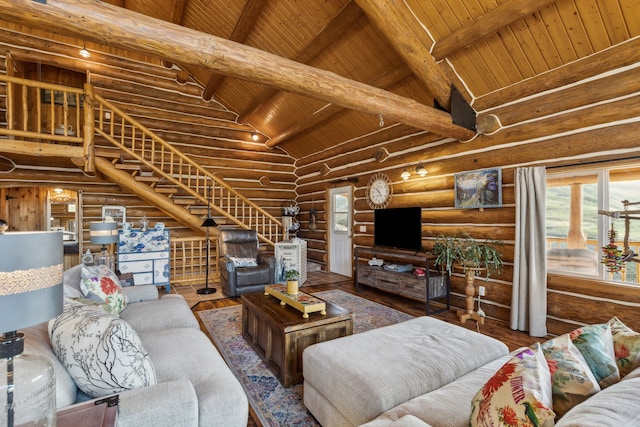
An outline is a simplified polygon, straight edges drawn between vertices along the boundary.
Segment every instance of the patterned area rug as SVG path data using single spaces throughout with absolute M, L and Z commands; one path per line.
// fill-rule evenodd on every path
M 265 364 L 241 336 L 241 305 L 196 312 L 225 359 L 243 386 L 253 409 L 264 426 L 319 426 L 317 422 L 304 406 L 302 400 L 303 387 L 302 383 L 285 389 Z M 411 319 L 414 317 L 385 306 L 339 290 L 330 290 L 314 293 L 316 296 L 350 310 L 354 313 L 354 334 Z

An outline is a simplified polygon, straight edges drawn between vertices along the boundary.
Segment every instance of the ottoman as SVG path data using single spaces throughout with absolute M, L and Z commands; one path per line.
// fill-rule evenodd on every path
M 478 368 L 509 353 L 507 346 L 498 340 L 434 318 L 424 316 L 396 324 L 310 346 L 303 353 L 304 404 L 314 416 L 324 427 L 337 426 L 357 426 L 372 420 L 382 413 L 414 398 L 437 389 Z

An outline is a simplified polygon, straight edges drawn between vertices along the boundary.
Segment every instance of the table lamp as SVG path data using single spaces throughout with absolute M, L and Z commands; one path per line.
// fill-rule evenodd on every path
M 0 404 L 0 426 L 28 425 L 55 426 L 55 377 L 52 362 L 46 357 L 24 353 L 24 335 L 17 330 L 45 322 L 59 315 L 63 307 L 63 241 L 62 232 L 16 232 L 0 234 L 0 396 L 6 405 Z
M 94 262 L 97 265 L 104 265 L 108 266 L 110 270 L 115 272 L 115 257 L 107 251 L 106 245 L 116 243 L 118 239 L 117 223 L 114 221 L 109 221 L 105 222 L 90 222 L 90 242 L 93 244 L 101 244 L 102 248 L 101 253 L 95 257 Z

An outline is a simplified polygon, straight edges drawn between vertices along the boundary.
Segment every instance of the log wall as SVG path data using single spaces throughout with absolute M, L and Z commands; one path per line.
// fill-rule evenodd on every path
M 308 240 L 308 257 L 325 265 L 327 261 L 327 218 L 326 189 L 351 183 L 355 189 L 353 238 L 355 246 L 371 246 L 373 242 L 373 213 L 366 201 L 366 184 L 372 173 L 385 172 L 393 182 L 393 195 L 389 207 L 421 206 L 422 210 L 424 248 L 429 251 L 437 234 L 467 233 L 478 239 L 492 238 L 504 241 L 505 272 L 485 283 L 486 293 L 482 306 L 487 316 L 509 322 L 513 279 L 513 255 L 515 232 L 514 174 L 517 167 L 536 166 L 559 166 L 625 159 L 640 165 L 640 104 L 637 96 L 640 69 L 637 65 L 607 69 L 600 54 L 586 60 L 584 79 L 568 86 L 544 87 L 541 81 L 525 82 L 507 90 L 538 94 L 518 102 L 503 103 L 505 94 L 499 92 L 482 98 L 483 110 L 479 112 L 479 124 L 495 123 L 489 134 L 484 134 L 467 143 L 440 139 L 428 133 L 414 132 L 400 125 L 383 128 L 378 132 L 350 141 L 297 161 L 299 202 L 301 206 L 302 237 Z M 548 276 L 548 331 L 555 335 L 572 330 L 579 324 L 605 321 L 617 315 L 632 328 L 640 331 L 640 288 L 597 281 L 586 281 L 572 276 Z M 491 167 L 502 167 L 503 207 L 491 209 L 455 209 L 453 174 Z M 456 273 L 451 281 L 453 307 L 464 308 L 464 277 Z M 414 174 L 405 182 L 399 177 L 405 167 L 413 168 L 421 162 L 430 174 L 423 179 Z M 312 206 L 318 210 L 317 230 L 308 230 L 308 211 Z M 562 68 L 546 76 L 550 81 L 561 81 Z M 508 126 L 500 127 L 503 117 Z
M 75 54 L 77 48 L 62 41 L 53 42 L 16 30 L 0 30 L 0 73 L 21 76 L 28 70 L 27 78 L 68 85 L 70 76 L 85 75 L 97 94 L 112 102 L 132 117 L 199 163 L 210 172 L 222 177 L 249 199 L 279 218 L 282 206 L 288 199 L 295 199 L 295 180 L 293 159 L 281 149 L 265 147 L 264 141 L 251 142 L 251 134 L 255 129 L 246 124 L 238 123 L 236 114 L 217 101 L 204 101 L 201 97 L 202 88 L 178 75 L 180 70 L 165 67 L 158 61 L 144 63 L 106 54 L 96 54 L 88 60 L 79 60 Z M 111 183 L 99 174 L 86 174 L 66 159 L 40 158 L 38 168 L 25 167 L 32 159 L 6 155 L 12 160 L 1 163 L 0 170 L 11 172 L 0 174 L 0 188 L 13 187 L 58 187 L 82 192 L 82 229 L 84 246 L 91 248 L 88 241 L 88 222 L 100 220 L 102 205 L 126 206 L 127 220 L 137 226 L 144 215 L 151 223 L 164 222 L 173 237 L 191 237 L 194 232 L 169 217 L 163 212 L 136 196 Z M 0 86 L 0 125 L 6 126 L 6 87 Z M 217 223 L 225 225 L 224 218 L 214 217 Z M 206 216 L 206 209 L 200 209 L 196 214 Z M 40 63 L 49 65 L 28 65 Z

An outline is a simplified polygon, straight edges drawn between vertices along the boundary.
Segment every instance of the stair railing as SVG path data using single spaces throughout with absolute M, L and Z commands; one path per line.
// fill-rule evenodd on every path
M 272 245 L 281 240 L 283 235 L 281 222 L 276 218 L 236 191 L 222 180 L 209 172 L 201 166 L 99 95 L 95 94 L 97 123 L 96 132 L 128 155 L 144 164 L 156 174 L 169 181 L 202 203 L 207 205 L 211 195 L 211 209 L 243 228 L 255 229 L 262 241 Z M 108 122 L 105 117 L 109 113 Z

